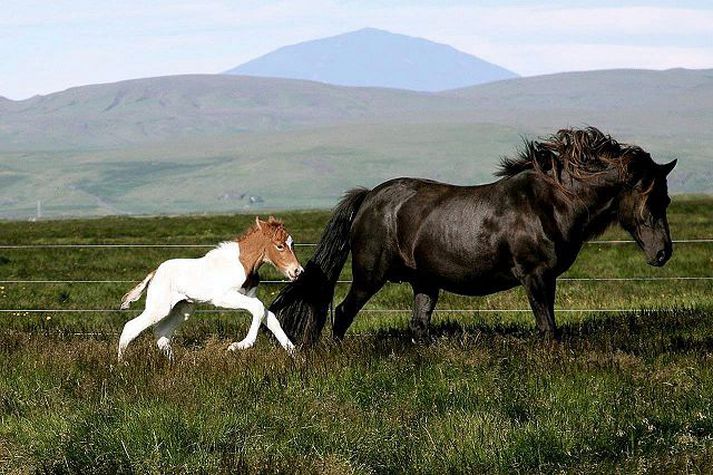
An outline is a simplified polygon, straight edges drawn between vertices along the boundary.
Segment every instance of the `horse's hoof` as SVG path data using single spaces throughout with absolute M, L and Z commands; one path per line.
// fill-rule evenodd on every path
M 417 332 L 412 335 L 411 341 L 413 345 L 426 346 L 430 345 L 434 341 L 432 337 L 429 332 Z

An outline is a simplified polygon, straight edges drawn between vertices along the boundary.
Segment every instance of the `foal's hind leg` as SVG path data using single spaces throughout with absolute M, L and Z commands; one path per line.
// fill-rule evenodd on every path
M 126 323 L 121 334 L 118 347 L 118 360 L 122 361 L 125 350 L 129 343 L 137 337 L 143 331 L 162 320 L 170 313 L 172 306 L 171 294 L 167 291 L 169 283 L 157 276 L 148 288 L 145 309 L 140 315 Z
M 156 324 L 154 328 L 154 333 L 157 338 L 157 346 L 169 360 L 173 360 L 173 352 L 171 344 L 173 333 L 180 324 L 189 318 L 193 311 L 193 305 L 186 300 L 182 300 L 174 306 L 168 316 Z
M 126 323 L 120 336 L 118 348 L 118 360 L 123 361 L 123 355 L 129 343 L 134 340 L 137 336 L 149 327 L 166 316 L 170 312 L 170 307 L 166 306 L 165 308 L 146 308 L 140 315 Z
M 430 338 L 429 325 L 430 327 L 430 320 L 438 299 L 438 289 L 431 288 L 413 284 L 414 296 L 414 302 L 410 326 L 412 333 L 414 342 L 427 342 Z

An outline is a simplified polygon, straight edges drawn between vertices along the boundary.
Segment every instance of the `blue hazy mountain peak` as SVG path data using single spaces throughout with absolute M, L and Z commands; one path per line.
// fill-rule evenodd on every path
M 338 85 L 399 88 L 422 91 L 439 91 L 517 77 L 513 72 L 447 45 L 374 28 L 365 28 L 326 38 L 318 39 L 283 47 L 225 72 L 229 74 L 311 80 Z

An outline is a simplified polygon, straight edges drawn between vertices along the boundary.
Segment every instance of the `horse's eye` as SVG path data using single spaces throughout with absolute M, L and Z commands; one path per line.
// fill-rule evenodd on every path
M 281 252 L 285 249 L 283 245 L 277 245 L 275 246 L 277 250 Z

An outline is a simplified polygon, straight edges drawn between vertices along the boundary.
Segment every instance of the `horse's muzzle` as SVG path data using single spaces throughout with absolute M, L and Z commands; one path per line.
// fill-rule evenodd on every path
M 664 265 L 670 258 L 672 254 L 672 249 L 660 249 L 656 254 L 654 258 L 648 261 L 648 265 L 649 264 L 653 266 L 660 267 Z

